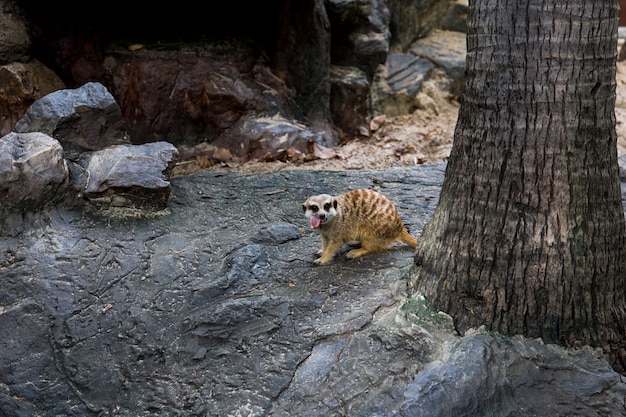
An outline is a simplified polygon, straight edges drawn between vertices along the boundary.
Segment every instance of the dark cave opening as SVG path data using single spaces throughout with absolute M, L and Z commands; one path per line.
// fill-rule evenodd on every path
M 117 0 L 94 4 L 74 1 L 40 2 L 33 0 L 23 0 L 19 3 L 31 27 L 33 56 L 54 70 L 69 87 L 75 87 L 87 81 L 101 80 L 102 76 L 102 61 L 106 50 L 114 45 L 134 45 L 141 44 L 170 46 L 187 43 L 210 42 L 226 39 L 244 39 L 257 45 L 260 49 L 271 50 L 274 46 L 283 0 L 273 0 L 264 2 L 237 0 L 215 4 L 211 7 L 206 3 L 184 1 L 165 5 L 128 3 Z M 81 73 L 77 74 L 75 62 L 83 62 Z

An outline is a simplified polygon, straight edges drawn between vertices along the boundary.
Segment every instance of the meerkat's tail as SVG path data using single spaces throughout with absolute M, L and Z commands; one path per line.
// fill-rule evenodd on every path
M 410 234 L 405 228 L 399 239 L 401 242 L 405 243 L 411 247 L 413 249 L 415 249 L 417 244 L 417 239 Z

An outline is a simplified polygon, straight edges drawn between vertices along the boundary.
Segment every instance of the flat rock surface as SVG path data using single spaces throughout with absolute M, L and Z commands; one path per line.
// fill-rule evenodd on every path
M 460 338 L 451 331 L 447 317 L 425 311 L 419 298 L 407 299 L 407 279 L 412 267 L 412 250 L 405 245 L 349 262 L 340 256 L 327 266 L 312 265 L 321 242 L 302 214 L 301 203 L 310 195 L 324 192 L 336 194 L 362 186 L 379 190 L 394 202 L 410 231 L 418 236 L 436 205 L 446 165 L 436 164 L 407 168 L 367 171 L 286 171 L 262 174 L 210 173 L 173 178 L 169 209 L 148 216 L 139 212 L 57 208 L 35 215 L 6 217 L 0 229 L 4 236 L 0 243 L 0 415 L 36 416 L 384 416 L 445 415 L 534 416 L 550 403 L 550 415 L 609 415 L 622 408 L 626 386 L 596 351 L 567 352 L 532 341 L 499 337 L 482 331 Z M 573 376 L 585 375 L 580 384 L 571 382 Z

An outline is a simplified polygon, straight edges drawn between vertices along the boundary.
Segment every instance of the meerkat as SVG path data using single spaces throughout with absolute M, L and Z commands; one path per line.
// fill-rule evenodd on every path
M 360 243 L 360 248 L 351 250 L 345 255 L 349 259 L 357 258 L 366 254 L 385 250 L 395 242 L 403 242 L 415 250 L 417 241 L 406 229 L 394 204 L 380 193 L 369 189 L 357 189 L 337 196 L 333 196 L 325 194 L 309 197 L 303 205 L 303 211 L 312 228 L 320 231 L 322 247 L 318 253 L 320 257 L 314 262 L 319 265 L 326 264 L 332 260 L 337 252 L 345 243 Z

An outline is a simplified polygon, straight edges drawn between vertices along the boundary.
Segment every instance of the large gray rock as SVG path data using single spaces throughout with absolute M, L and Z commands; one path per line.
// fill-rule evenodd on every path
M 111 145 L 129 143 L 124 120 L 120 108 L 111 94 L 101 83 L 90 82 L 76 89 L 66 89 L 53 92 L 35 101 L 29 108 L 23 118 L 16 123 L 14 131 L 22 133 L 29 132 L 42 132 L 59 140 L 65 150 L 68 157 L 75 158 L 82 152 L 101 149 Z
M 11 133 L 0 138 L 0 208 L 15 210 L 35 210 L 47 203 L 57 201 L 64 196 L 68 180 L 68 169 L 64 157 L 63 149 L 58 141 L 42 133 Z
M 101 208 L 120 207 L 153 209 L 160 210 L 166 208 L 171 190 L 169 175 L 175 164 L 178 152 L 174 146 L 166 142 L 155 142 L 150 144 L 138 145 L 122 145 L 112 146 L 99 151 L 83 154 L 77 164 L 84 170 L 75 169 L 74 182 L 87 200 Z
M 302 215 L 301 205 L 308 195 L 364 187 L 377 188 L 394 201 L 408 228 L 417 235 L 435 209 L 446 165 L 440 164 L 382 171 L 326 172 L 288 171 L 259 175 L 216 173 L 173 178 L 169 211 L 147 216 L 110 216 L 106 213 L 56 208 L 30 217 L 27 222 L 0 223 L 0 283 L 0 415 L 84 416 L 341 416 L 516 416 L 622 415 L 626 385 L 596 350 L 584 349 L 569 351 L 522 338 L 508 338 L 479 331 L 461 338 L 452 331 L 448 316 L 429 312 L 418 297 L 407 299 L 407 284 L 412 273 L 412 252 L 406 245 L 351 261 L 339 256 L 326 267 L 312 265 L 321 242 Z

